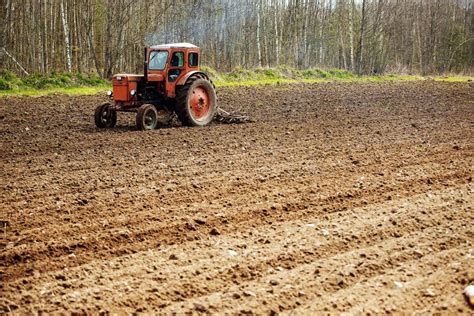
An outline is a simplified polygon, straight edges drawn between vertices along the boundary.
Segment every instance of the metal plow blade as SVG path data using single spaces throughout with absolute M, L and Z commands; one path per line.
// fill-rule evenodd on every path
M 226 111 L 221 108 L 218 108 L 217 111 L 215 118 L 215 121 L 224 124 L 239 124 L 252 122 L 252 121 L 249 116 L 235 113 L 231 113 Z

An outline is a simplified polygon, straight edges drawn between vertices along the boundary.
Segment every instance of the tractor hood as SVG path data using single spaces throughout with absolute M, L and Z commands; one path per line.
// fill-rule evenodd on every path
M 144 81 L 144 75 L 126 74 L 117 74 L 112 77 L 113 93 L 113 97 L 115 101 L 119 101 L 126 102 L 130 101 L 136 95 L 139 84 L 139 82 Z
M 123 81 L 121 80 L 128 82 L 136 82 L 141 81 L 145 78 L 144 77 L 143 75 L 131 74 L 117 74 L 113 76 L 113 81 Z
M 130 74 L 117 74 L 113 76 L 112 82 L 115 84 L 128 84 L 128 82 L 138 82 L 146 80 L 144 79 L 144 75 Z M 147 80 L 153 82 L 163 81 L 165 79 L 164 78 L 163 74 L 157 73 L 148 73 L 148 75 Z

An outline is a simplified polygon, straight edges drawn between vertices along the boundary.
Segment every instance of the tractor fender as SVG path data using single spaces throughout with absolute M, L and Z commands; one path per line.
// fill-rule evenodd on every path
M 198 74 L 202 75 L 207 79 L 210 81 L 211 81 L 207 74 L 203 72 L 199 71 L 191 71 L 181 78 L 180 78 L 176 84 L 177 85 L 185 85 L 188 79 L 192 76 Z

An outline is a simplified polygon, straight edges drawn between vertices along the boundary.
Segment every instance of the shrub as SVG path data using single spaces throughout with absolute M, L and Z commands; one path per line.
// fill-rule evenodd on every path
M 75 79 L 79 85 L 87 85 L 94 86 L 98 85 L 105 84 L 108 82 L 97 75 L 96 74 L 88 75 L 80 73 L 76 73 L 78 74 L 75 74 Z
M 278 73 L 277 70 L 270 68 L 264 70 L 264 75 L 267 77 L 272 79 L 281 78 L 281 73 Z
M 353 74 L 350 72 L 346 70 L 342 69 L 333 68 L 329 70 L 329 72 L 333 77 L 342 78 L 349 78 L 353 77 Z
M 10 71 L 6 70 L 2 70 L 1 72 L 0 70 L 0 78 L 1 78 L 9 82 L 16 82 L 20 79 L 16 76 L 16 74 Z
M 19 85 L 21 85 L 21 81 L 16 75 L 16 74 L 10 71 L 6 70 L 2 70 L 1 72 L 0 70 L 0 90 L 11 90 L 15 88 Z
M 36 74 L 32 74 L 24 78 L 22 84 L 32 88 L 41 89 L 53 87 L 68 87 L 91 86 L 95 86 L 105 84 L 107 83 L 107 80 L 101 78 L 95 74 L 91 75 L 76 73 L 54 73 L 54 72 L 49 75 Z
M 319 78 L 326 78 L 330 76 L 331 75 L 327 72 L 321 69 L 317 68 L 312 68 L 314 69 L 308 69 L 304 71 L 303 72 L 303 76 L 308 79 Z
M 12 90 L 13 88 L 13 87 L 12 83 L 8 81 L 2 77 L 0 77 L 0 90 Z

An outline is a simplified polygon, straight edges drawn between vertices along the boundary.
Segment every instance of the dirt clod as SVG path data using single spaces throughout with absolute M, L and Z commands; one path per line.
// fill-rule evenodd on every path
M 215 227 L 211 229 L 210 234 L 214 236 L 220 235 L 220 231 Z
M 246 291 L 243 292 L 244 296 L 250 297 L 248 296 L 255 297 L 256 297 L 256 294 L 254 292 L 246 290 Z
M 206 220 L 201 218 L 198 218 L 194 220 L 197 224 L 203 225 L 206 224 Z
M 196 311 L 200 312 L 204 312 L 203 313 L 208 311 L 208 308 L 205 306 L 199 303 L 194 303 L 194 307 Z

